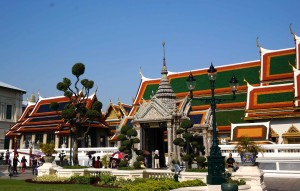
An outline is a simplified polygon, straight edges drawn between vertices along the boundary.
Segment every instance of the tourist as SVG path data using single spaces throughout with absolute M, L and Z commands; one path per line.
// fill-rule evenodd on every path
M 18 174 L 17 169 L 18 162 L 19 164 L 20 162 L 17 155 L 15 155 L 13 159 L 13 173 Z
M 159 159 L 159 151 L 157 150 L 155 150 L 154 155 L 154 167 L 156 168 L 160 168 Z
M 8 161 L 10 157 L 10 153 L 8 149 L 5 154 L 6 164 L 8 164 Z
M 36 157 L 35 156 L 32 160 L 32 175 L 37 175 L 37 172 L 38 162 Z
M 95 164 L 96 160 L 94 155 L 92 158 L 92 167 L 96 168 L 95 167 Z
M 26 167 L 27 160 L 24 155 L 21 160 L 21 170 L 22 174 L 24 174 Z
M 232 153 L 229 153 L 229 156 L 226 161 L 227 166 L 229 173 L 231 173 L 237 170 L 238 169 L 237 164 L 235 160 L 232 156 Z
M 97 160 L 95 162 L 95 168 L 102 168 L 102 166 L 103 166 L 101 161 L 100 160 L 100 156 L 97 156 Z
M 88 155 L 88 159 L 89 157 L 88 162 L 88 167 L 93 167 L 93 165 L 92 156 L 90 155 Z

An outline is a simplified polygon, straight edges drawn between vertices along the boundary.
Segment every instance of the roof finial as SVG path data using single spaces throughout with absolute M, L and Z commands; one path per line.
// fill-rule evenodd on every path
M 289 26 L 290 30 L 290 32 L 294 37 L 294 41 L 296 41 L 296 36 L 292 29 L 292 22 Z
M 122 104 L 121 103 L 119 96 L 118 99 L 118 105 Z
M 296 68 L 289 62 L 291 61 L 288 61 L 289 65 L 294 69 Z
M 164 52 L 163 59 L 163 66 L 166 66 L 165 51 L 165 41 L 162 42 L 163 48 L 163 54 Z
M 261 46 L 258 41 L 259 37 L 257 37 L 256 40 L 256 44 L 259 49 L 259 52 L 262 53 L 262 50 Z
M 142 79 L 143 77 L 142 68 L 140 66 L 139 73 Z

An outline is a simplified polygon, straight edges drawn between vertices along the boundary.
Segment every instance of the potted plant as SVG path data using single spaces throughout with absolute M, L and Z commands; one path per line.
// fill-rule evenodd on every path
M 58 152 L 55 149 L 55 145 L 52 143 L 40 143 L 39 147 L 45 155 L 44 157 L 45 163 L 52 163 L 54 161 L 55 157 L 56 156 L 51 156 L 56 153 Z
M 241 158 L 241 161 L 243 165 L 247 165 L 251 166 L 255 164 L 258 153 L 264 153 L 265 151 L 265 149 L 260 145 L 256 143 L 249 137 L 242 137 L 240 138 L 239 138 L 236 146 L 235 147 L 235 148 L 238 152 Z

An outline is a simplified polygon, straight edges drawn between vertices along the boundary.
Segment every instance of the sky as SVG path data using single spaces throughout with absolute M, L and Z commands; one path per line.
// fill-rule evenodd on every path
M 300 36 L 300 0 L 294 0 L 225 0 L 90 0 L 0 0 L 0 81 L 28 91 L 24 96 L 24 101 L 34 92 L 36 96 L 39 90 L 42 97 L 50 97 L 64 94 L 56 89 L 56 84 L 66 77 L 70 78 L 74 83 L 75 78 L 70 71 L 75 63 L 84 63 L 86 68 L 83 77 L 94 81 L 98 88 L 97 97 L 103 104 L 103 111 L 107 109 L 109 102 L 117 103 L 119 98 L 122 103 L 132 104 L 132 99 L 136 96 L 141 79 L 139 72 L 141 67 L 143 75 L 148 78 L 160 78 L 163 54 L 162 42 L 165 41 L 167 67 L 170 72 L 177 72 L 208 68 L 211 62 L 216 66 L 252 61 L 260 59 L 259 50 L 256 46 L 256 38 L 259 37 L 259 43 L 263 48 L 275 50 L 294 47 L 294 41 L 289 29 L 290 23 L 296 35 Z

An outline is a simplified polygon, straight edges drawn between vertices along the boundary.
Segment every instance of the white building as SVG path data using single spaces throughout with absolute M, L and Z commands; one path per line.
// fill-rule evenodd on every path
M 16 123 L 22 113 L 22 106 L 23 96 L 26 92 L 26 91 L 0 81 L 0 149 L 4 149 L 9 147 L 8 143 L 9 142 L 5 143 L 5 135 L 12 125 Z

